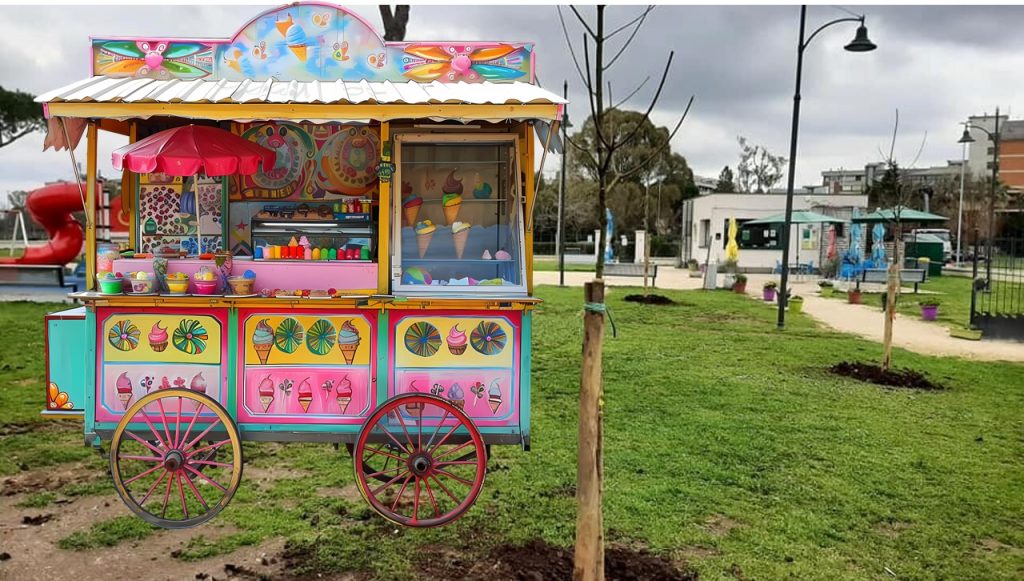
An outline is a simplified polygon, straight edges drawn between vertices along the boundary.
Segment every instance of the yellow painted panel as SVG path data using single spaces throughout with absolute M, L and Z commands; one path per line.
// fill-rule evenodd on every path
M 371 329 L 369 321 L 360 315 L 323 316 L 317 315 L 295 314 L 254 314 L 247 317 L 241 339 L 244 344 L 246 365 L 369 365 L 371 356 Z M 274 335 L 269 349 L 262 348 L 258 351 L 254 342 L 262 333 L 258 333 L 258 326 L 264 321 Z M 346 323 L 354 327 L 359 342 L 340 342 L 340 336 Z
M 113 314 L 104 321 L 102 329 L 103 357 L 105 362 L 134 362 L 214 364 L 221 362 L 223 334 L 220 324 L 216 318 L 204 315 L 156 314 L 131 314 Z M 154 342 L 161 328 L 166 331 L 166 341 Z
M 397 367 L 510 367 L 513 363 L 515 339 L 513 327 L 504 318 L 483 316 L 423 316 L 411 315 L 400 320 L 395 329 L 395 358 Z M 486 356 L 471 345 L 473 332 L 479 329 L 481 338 L 486 339 L 489 325 L 496 325 L 502 333 L 495 333 L 490 343 L 495 353 Z M 466 341 L 464 351 L 457 355 L 458 347 L 453 348 L 449 340 L 453 338 L 452 332 L 464 334 Z M 414 353 L 407 345 L 412 345 L 421 355 Z M 499 343 L 504 343 L 498 351 Z

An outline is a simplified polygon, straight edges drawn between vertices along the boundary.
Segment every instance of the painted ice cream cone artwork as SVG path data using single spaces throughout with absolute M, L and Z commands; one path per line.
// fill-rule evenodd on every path
M 436 230 L 436 226 L 429 220 L 425 220 L 416 224 L 414 229 L 416 233 L 416 239 L 419 256 L 420 258 L 424 258 L 433 236 Z
M 297 25 L 293 25 L 288 28 L 285 36 L 288 49 L 302 62 L 307 61 L 308 51 L 307 44 L 308 40 L 302 28 Z
M 421 197 L 413 193 L 411 185 L 407 182 L 402 182 L 402 210 L 406 226 L 410 227 L 414 227 L 423 202 Z
M 273 402 L 275 393 L 274 388 L 274 383 L 270 375 L 267 375 L 260 383 L 258 387 L 259 399 L 261 405 L 264 412 L 267 412 L 270 406 Z
M 471 226 L 468 222 L 456 221 L 451 225 L 454 248 L 457 258 L 461 260 L 463 256 Z
M 456 222 L 463 200 L 462 196 L 463 190 L 462 178 L 455 178 L 456 170 L 452 170 L 448 175 L 442 189 L 442 205 L 445 218 L 448 225 L 452 225 Z
M 411 415 L 416 416 L 420 415 L 423 411 L 424 405 L 422 402 L 412 402 L 414 403 L 409 403 L 404 406 L 406 411 Z M 415 381 L 410 384 L 410 388 L 407 393 L 418 393 L 419 391 L 416 386 Z
M 448 391 L 448 398 L 454 406 L 464 411 L 465 405 L 464 392 L 457 382 L 451 385 Z
M 207 389 L 207 383 L 203 376 L 201 372 L 193 377 L 190 383 L 190 389 L 201 393 L 205 393 Z
M 352 365 L 354 361 L 361 340 L 359 334 L 358 329 L 353 325 L 351 320 L 347 320 L 341 326 L 338 332 L 338 347 L 342 354 L 346 364 Z
M 257 325 L 252 338 L 252 343 L 261 364 L 267 364 L 269 356 L 274 344 L 274 330 L 268 323 L 268 319 L 263 319 Z
M 338 383 L 336 390 L 336 399 L 341 413 L 345 413 L 352 400 L 352 384 L 346 375 Z
M 450 330 L 446 338 L 446 342 L 450 352 L 454 355 L 462 355 L 466 350 L 468 343 L 467 337 L 465 332 L 459 329 L 458 324 L 455 324 Z
M 168 338 L 167 327 L 160 327 L 160 320 L 154 324 L 148 336 L 148 339 L 151 347 L 154 352 L 163 352 L 166 348 L 168 344 Z
M 313 400 L 313 391 L 308 379 L 306 377 L 300 384 L 297 391 L 298 395 L 298 400 L 303 409 L 304 412 L 307 412 Z
M 122 372 L 118 377 L 115 383 L 115 386 L 119 400 L 126 410 L 133 396 L 132 384 L 130 379 L 127 376 L 127 372 Z
M 500 408 L 503 402 L 501 390 L 497 380 L 493 380 L 488 390 L 488 404 L 493 414 L 496 414 L 498 409 Z

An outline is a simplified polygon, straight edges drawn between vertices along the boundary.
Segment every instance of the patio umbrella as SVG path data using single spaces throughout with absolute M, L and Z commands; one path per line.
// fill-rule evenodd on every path
M 275 152 L 234 134 L 216 127 L 189 125 L 165 130 L 116 150 L 112 154 L 112 162 L 115 169 L 121 171 L 123 167 L 135 173 L 149 173 L 160 172 L 175 176 L 190 176 L 202 173 L 208 176 L 221 176 L 234 174 L 249 175 L 258 173 L 260 162 L 265 170 L 273 168 L 276 158 Z
M 861 264 L 863 255 L 861 249 L 861 242 L 863 235 L 863 225 L 859 223 L 854 222 L 850 230 L 850 245 L 845 257 L 846 261 L 854 265 Z
M 927 223 L 932 223 L 947 222 L 949 218 L 939 215 L 903 207 L 896 206 L 895 208 L 877 209 L 873 212 L 855 217 L 851 220 L 855 223 L 872 223 L 895 222 L 898 214 L 900 222 Z
M 837 237 L 835 225 L 831 225 L 828 232 L 828 248 L 827 246 L 826 256 L 829 261 L 834 260 L 837 256 Z
M 726 247 L 726 257 L 727 261 L 738 264 L 739 249 L 738 244 L 736 239 L 738 231 L 738 227 L 735 217 L 731 217 L 730 220 L 728 230 L 728 241 Z
M 801 210 L 791 212 L 791 224 L 841 224 L 847 221 L 808 210 Z M 746 222 L 743 226 L 754 225 L 785 224 L 785 214 L 783 213 Z M 799 265 L 800 243 L 798 239 L 796 255 L 796 260 Z
M 873 247 L 872 248 L 872 259 L 878 268 L 880 264 L 884 264 L 886 259 L 886 255 L 884 243 L 885 228 L 882 223 L 879 222 L 875 224 L 872 230 Z

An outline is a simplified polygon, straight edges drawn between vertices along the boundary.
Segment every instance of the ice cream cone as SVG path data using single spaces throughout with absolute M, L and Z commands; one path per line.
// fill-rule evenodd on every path
M 123 405 L 124 409 L 127 409 L 129 403 L 133 397 L 132 393 L 119 393 L 118 396 L 119 399 Z
M 273 344 L 268 344 L 264 345 L 253 345 L 256 351 L 259 358 L 261 364 L 266 364 L 269 358 L 269 354 L 273 348 Z
M 299 402 L 305 412 L 307 412 L 312 402 L 313 397 L 312 399 L 311 395 L 306 397 L 299 397 Z
M 307 60 L 307 45 L 288 45 L 288 47 L 299 60 L 303 62 Z
M 492 411 L 492 414 L 495 414 L 502 403 L 502 400 L 499 398 L 489 397 L 488 402 L 489 406 Z
M 419 211 L 421 206 L 416 204 L 415 206 L 403 207 L 403 212 L 407 225 L 411 227 L 415 226 Z
M 466 244 L 468 239 L 469 229 L 466 229 L 453 234 L 453 240 L 456 254 L 458 259 L 462 259 Z
M 267 412 L 270 406 L 274 400 L 274 396 L 260 396 L 260 402 L 262 406 L 264 412 Z
M 346 364 L 352 365 L 359 345 L 358 341 L 357 343 L 339 345 L 339 349 L 342 353 L 345 360 Z
M 455 222 L 458 216 L 461 207 L 461 203 L 459 204 L 455 204 L 443 207 L 444 215 L 448 225 L 450 225 Z
M 463 410 L 464 412 L 465 400 L 463 399 L 456 399 L 454 400 L 450 400 L 453 406 L 458 408 L 459 410 Z
M 340 409 L 343 414 L 346 411 L 351 401 L 352 397 L 346 397 L 340 396 L 336 398 L 336 399 Z
M 417 234 L 416 239 L 418 247 L 419 257 L 423 258 L 430 244 L 434 232 L 432 231 L 427 233 L 421 234 Z M 447 214 L 447 208 L 446 211 Z

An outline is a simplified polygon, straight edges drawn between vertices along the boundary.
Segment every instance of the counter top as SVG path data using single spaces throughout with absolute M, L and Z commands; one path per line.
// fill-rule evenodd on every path
M 533 297 L 465 296 L 407 297 L 374 294 L 337 296 L 332 298 L 285 297 L 266 298 L 260 297 L 235 297 L 190 295 L 186 296 L 156 295 L 106 294 L 89 291 L 85 292 L 68 293 L 68 297 L 96 306 L 127 306 L 228 308 L 279 307 L 306 308 L 350 308 L 354 307 L 377 308 L 418 309 L 431 307 L 499 309 L 523 310 L 531 308 L 543 300 Z

